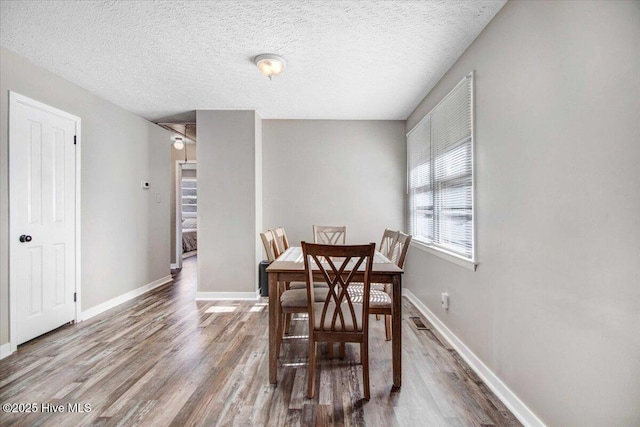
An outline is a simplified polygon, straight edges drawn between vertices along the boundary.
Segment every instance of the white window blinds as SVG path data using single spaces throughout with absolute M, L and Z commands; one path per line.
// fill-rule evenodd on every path
M 472 98 L 473 73 L 465 77 L 407 136 L 408 168 L 408 191 L 409 229 L 418 241 L 474 261 L 473 165 Z

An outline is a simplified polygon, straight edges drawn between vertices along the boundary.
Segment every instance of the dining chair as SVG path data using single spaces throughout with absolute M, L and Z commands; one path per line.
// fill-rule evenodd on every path
M 282 253 L 289 248 L 289 242 L 286 235 L 285 229 L 281 227 L 272 230 L 275 238 L 275 242 L 279 252 Z
M 314 243 L 318 244 L 335 245 L 341 244 L 344 245 L 346 244 L 346 238 L 347 226 L 321 226 L 313 225 L 313 231 Z
M 385 332 L 386 340 L 390 341 L 392 337 L 391 320 L 392 322 L 392 290 L 390 284 L 375 284 L 371 284 L 370 297 L 370 314 L 381 315 L 385 315 Z M 396 264 L 398 267 L 403 268 L 406 254 L 413 236 L 397 231 L 398 235 L 396 241 L 387 258 Z M 354 301 L 359 302 L 364 298 L 364 293 L 361 284 L 357 283 L 350 286 L 349 290 Z
M 309 308 L 309 357 L 307 398 L 313 398 L 315 389 L 316 353 L 318 342 L 339 343 L 359 343 L 363 377 L 363 393 L 365 401 L 370 399 L 368 328 L 370 279 L 375 251 L 375 244 L 346 246 L 338 245 L 310 244 L 302 241 L 302 247 L 307 287 L 307 300 Z M 361 302 L 353 302 L 348 290 L 355 274 L 364 265 L 362 286 L 363 296 Z M 329 286 L 323 302 L 317 302 L 315 294 L 319 291 L 314 286 L 314 270 L 321 275 L 323 279 Z
M 280 256 L 280 251 L 279 251 L 275 241 L 275 235 L 269 230 L 265 233 L 260 233 L 260 234 L 267 257 L 268 262 L 271 263 Z
M 270 231 L 274 237 L 274 243 L 277 249 L 280 254 L 284 253 L 289 247 L 289 243 L 284 227 L 280 227 Z M 305 284 L 302 282 L 285 282 L 284 285 L 284 290 L 287 291 L 291 289 L 305 289 Z M 289 334 L 292 313 L 288 313 L 284 315 L 284 334 Z
M 337 245 L 339 244 L 344 245 L 346 244 L 346 236 L 347 226 L 324 226 L 312 225 L 313 231 L 314 243 L 318 244 Z M 345 349 L 344 344 L 340 344 L 340 356 L 344 358 Z M 328 350 L 329 357 L 333 357 L 333 345 L 329 345 Z M 316 282 L 316 285 L 322 282 Z
M 282 254 L 290 247 L 288 239 L 284 228 L 280 227 L 273 230 L 269 230 L 273 233 L 275 240 L 275 244 L 279 253 Z M 293 289 L 305 289 L 306 285 L 302 282 L 292 282 L 286 284 L 285 287 L 286 290 Z
M 297 292 L 289 292 L 289 284 L 285 282 L 283 290 L 278 283 L 278 293 L 277 297 L 280 301 L 281 311 L 282 316 L 278 321 L 278 327 L 280 338 L 284 332 L 288 333 L 292 313 L 307 313 L 306 298 L 306 291 L 302 292 L 302 288 Z M 276 235 L 271 229 L 265 233 L 260 233 L 264 248 L 267 255 L 268 262 L 271 263 L 281 255 L 276 242 Z M 283 308 L 283 299 L 285 307 Z
M 386 257 L 390 259 L 396 243 L 399 236 L 399 231 L 392 230 L 388 229 L 385 229 L 382 237 L 380 246 L 378 247 L 378 251 Z
M 405 260 L 408 248 L 412 239 L 411 235 L 400 232 L 398 232 L 398 238 L 395 245 L 389 258 L 392 261 L 400 268 L 404 268 Z
M 387 229 L 385 229 L 382 236 L 381 243 L 378 249 L 380 253 L 390 260 L 399 236 L 399 231 Z M 385 290 L 385 284 L 374 283 L 370 286 L 375 290 Z
M 284 289 L 278 284 L 278 293 L 277 298 L 279 298 L 281 316 L 279 316 L 277 327 L 277 338 L 278 358 L 282 339 L 285 334 L 289 334 L 292 314 L 308 313 L 308 308 L 306 290 L 306 283 L 291 282 L 293 283 L 284 283 Z M 275 233 L 269 229 L 266 233 L 260 233 L 269 264 L 276 260 L 281 254 L 278 250 Z M 329 291 L 327 283 L 317 283 L 316 287 L 320 288 L 324 288 L 324 290 L 319 289 L 316 297 L 320 301 L 324 301 L 325 293 Z

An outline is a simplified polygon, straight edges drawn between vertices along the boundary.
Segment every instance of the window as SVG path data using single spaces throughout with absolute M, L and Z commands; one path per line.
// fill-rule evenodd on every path
M 409 229 L 415 240 L 428 246 L 470 261 L 475 262 L 474 240 L 474 220 L 473 199 L 474 189 L 473 166 L 473 73 L 470 73 L 429 113 L 407 134 L 408 191 Z

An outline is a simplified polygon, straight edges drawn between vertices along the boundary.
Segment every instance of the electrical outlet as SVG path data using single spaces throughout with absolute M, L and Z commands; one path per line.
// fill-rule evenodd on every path
M 448 310 L 449 306 L 449 294 L 445 292 L 444 292 L 442 293 L 441 294 L 441 303 L 442 307 L 446 310 Z

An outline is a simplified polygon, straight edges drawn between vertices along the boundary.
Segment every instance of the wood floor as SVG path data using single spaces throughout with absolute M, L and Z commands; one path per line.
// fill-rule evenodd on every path
M 185 260 L 183 270 L 172 284 L 165 285 L 126 304 L 80 324 L 66 326 L 20 346 L 17 353 L 0 361 L 0 404 L 30 404 L 21 409 L 36 409 L 37 413 L 0 413 L 0 426 L 23 425 L 87 426 L 91 425 L 208 426 L 358 425 L 381 426 L 507 426 L 521 425 L 513 416 L 466 367 L 454 351 L 443 346 L 427 321 L 421 319 L 428 329 L 418 329 L 413 318 L 420 314 L 405 298 L 403 309 L 403 385 L 400 391 L 392 391 L 391 344 L 384 340 L 384 321 L 371 321 L 371 401 L 365 402 L 362 398 L 358 345 L 348 346 L 345 359 L 327 359 L 327 347 L 322 347 L 317 374 L 315 399 L 305 399 L 307 342 L 298 336 L 306 335 L 306 320 L 299 319 L 292 322 L 291 338 L 283 345 L 277 387 L 270 385 L 268 379 L 268 308 L 266 299 L 257 302 L 195 302 L 195 257 Z M 64 413 L 52 411 L 62 405 Z M 68 413 L 73 408 L 86 412 Z

